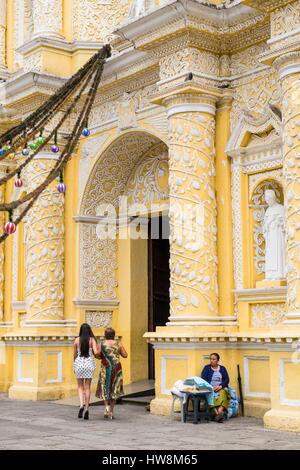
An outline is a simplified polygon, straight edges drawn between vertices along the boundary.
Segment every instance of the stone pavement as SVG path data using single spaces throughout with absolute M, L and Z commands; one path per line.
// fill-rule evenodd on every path
M 91 406 L 90 411 L 90 421 L 84 421 L 77 418 L 78 407 L 58 405 L 50 402 L 34 402 L 9 400 L 3 393 L 0 397 L 0 449 L 54 449 L 101 449 L 105 450 L 158 449 L 163 450 L 240 449 L 275 449 L 279 450 L 292 449 L 300 450 L 300 434 L 283 432 L 264 429 L 262 421 L 254 418 L 235 418 L 223 424 L 213 423 L 202 423 L 195 426 L 191 423 L 183 424 L 179 421 L 173 421 L 168 417 L 155 416 L 146 411 L 144 406 L 129 404 L 119 405 L 116 410 L 116 419 L 112 421 L 103 420 L 103 406 Z

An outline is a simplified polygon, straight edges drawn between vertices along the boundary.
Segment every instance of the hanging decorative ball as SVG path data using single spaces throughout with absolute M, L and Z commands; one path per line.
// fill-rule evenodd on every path
M 22 151 L 22 155 L 24 156 L 28 156 L 29 154 L 30 153 L 28 148 L 26 146 Z
M 5 150 L 2 148 L 0 148 L 0 156 L 3 156 L 5 154 Z
M 5 224 L 4 229 L 6 233 L 11 234 L 15 232 L 16 230 L 16 226 L 14 222 L 10 221 Z
M 58 153 L 59 151 L 59 147 L 58 146 L 54 144 L 54 145 L 51 146 L 51 151 L 54 153 Z
M 37 139 L 37 143 L 38 145 L 42 145 L 44 141 L 42 136 L 39 136 Z
M 37 144 L 35 142 L 31 142 L 30 144 L 30 148 L 33 150 L 35 150 L 37 148 Z
M 6 152 L 9 152 L 11 150 L 11 146 L 10 145 L 6 145 L 4 148 L 5 153 Z
M 65 193 L 66 191 L 66 184 L 62 182 L 60 182 L 57 186 L 57 190 L 61 193 Z
M 22 187 L 24 185 L 24 181 L 20 178 L 17 178 L 15 181 L 15 187 Z
M 90 135 L 90 131 L 87 127 L 83 129 L 82 134 L 83 136 L 88 137 Z

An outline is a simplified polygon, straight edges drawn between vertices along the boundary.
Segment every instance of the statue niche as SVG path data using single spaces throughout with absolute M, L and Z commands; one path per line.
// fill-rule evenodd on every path
M 252 199 L 254 211 L 253 213 L 254 225 L 254 260 L 256 279 L 256 287 L 274 287 L 286 284 L 286 257 L 285 218 L 282 186 L 276 181 L 266 180 L 257 186 L 253 194 Z

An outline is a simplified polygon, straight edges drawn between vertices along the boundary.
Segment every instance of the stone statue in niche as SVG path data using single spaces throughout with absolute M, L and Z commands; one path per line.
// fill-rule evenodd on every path
M 147 11 L 156 6 L 156 4 L 155 0 L 133 0 L 131 4 L 128 17 L 130 18 L 128 19 L 136 19 L 141 16 L 145 14 Z
M 134 99 L 129 95 L 131 94 L 124 92 L 122 98 L 118 104 L 117 108 L 118 114 L 118 126 L 120 130 L 129 129 L 127 128 L 137 127 L 136 110 Z
M 283 280 L 286 276 L 286 259 L 285 252 L 286 248 L 285 239 L 285 221 L 284 206 L 276 201 L 275 191 L 271 189 L 267 189 L 265 192 L 265 200 L 269 207 L 266 210 L 263 221 L 263 235 L 265 239 L 265 280 Z

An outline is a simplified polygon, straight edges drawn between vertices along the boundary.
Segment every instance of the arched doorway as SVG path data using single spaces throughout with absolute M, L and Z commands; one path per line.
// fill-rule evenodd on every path
M 113 325 L 128 350 L 129 356 L 124 365 L 124 378 L 127 383 L 139 381 L 154 377 L 154 365 L 153 354 L 143 338 L 145 331 L 155 331 L 156 326 L 166 325 L 169 314 L 169 260 L 168 205 L 168 149 L 166 144 L 157 137 L 142 131 L 132 131 L 123 134 L 109 144 L 96 160 L 88 179 L 81 203 L 81 214 L 86 218 L 87 222 L 80 224 L 80 268 L 79 297 L 94 306 L 93 310 L 85 310 L 91 323 L 94 314 L 101 311 L 103 318 L 109 319 L 108 323 L 103 322 L 102 326 Z M 104 240 L 100 221 L 111 234 Z

